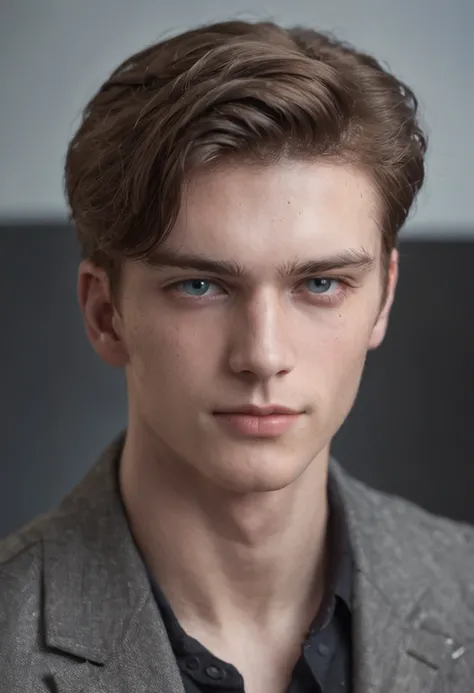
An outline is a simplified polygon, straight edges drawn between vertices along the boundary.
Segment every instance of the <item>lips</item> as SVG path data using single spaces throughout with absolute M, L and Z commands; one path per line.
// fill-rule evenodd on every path
M 281 436 L 292 428 L 300 418 L 301 411 L 278 405 L 270 405 L 263 407 L 252 405 L 247 405 L 230 410 L 215 412 L 216 420 L 235 436 L 249 438 L 275 438 Z
M 237 414 L 255 416 L 286 415 L 297 415 L 302 411 L 278 405 L 257 406 L 255 405 L 244 405 L 239 407 L 216 411 L 215 414 Z

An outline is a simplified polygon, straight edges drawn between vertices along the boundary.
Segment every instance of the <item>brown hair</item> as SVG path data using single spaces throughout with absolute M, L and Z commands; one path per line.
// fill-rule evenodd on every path
M 417 100 L 411 89 L 384 69 L 375 59 L 326 34 L 299 27 L 285 29 L 269 22 L 252 23 L 232 21 L 197 28 L 156 44 L 127 59 L 112 74 L 86 106 L 80 126 L 69 147 L 65 167 L 65 185 L 72 216 L 82 248 L 82 255 L 107 271 L 114 292 L 117 287 L 124 258 L 144 259 L 170 233 L 179 209 L 183 185 L 191 172 L 229 159 L 273 163 L 283 156 L 303 160 L 325 157 L 355 164 L 369 172 L 382 201 L 381 226 L 385 264 L 424 178 L 425 137 L 417 120 Z

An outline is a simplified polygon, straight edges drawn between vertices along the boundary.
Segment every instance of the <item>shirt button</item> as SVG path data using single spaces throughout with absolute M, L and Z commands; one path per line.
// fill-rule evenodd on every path
M 219 668 L 215 666 L 210 666 L 206 668 L 206 674 L 211 678 L 215 680 L 220 680 L 224 678 L 225 676 L 225 672 L 224 672 Z
M 322 656 L 324 657 L 328 655 L 329 653 L 329 648 L 326 644 L 322 643 L 320 643 L 317 648 L 318 653 Z
M 188 658 L 185 663 L 187 668 L 190 670 L 195 670 L 199 668 L 200 664 L 200 662 L 198 658 L 193 656 Z

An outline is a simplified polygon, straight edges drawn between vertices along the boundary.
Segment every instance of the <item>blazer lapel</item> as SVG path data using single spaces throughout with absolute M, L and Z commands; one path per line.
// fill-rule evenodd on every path
M 439 636 L 434 636 L 423 639 L 418 631 L 403 622 L 390 606 L 379 590 L 362 572 L 356 575 L 353 637 L 354 657 L 354 693 L 394 693 L 400 691 L 404 693 L 427 693 L 431 692 L 438 676 L 441 659 L 445 651 L 444 639 Z
M 180 675 L 160 620 L 152 602 L 148 599 L 133 616 L 125 638 L 118 648 L 102 666 L 85 662 L 79 665 L 74 664 L 56 673 L 54 679 L 57 693 L 151 693 L 184 693 Z
M 143 562 L 131 534 L 119 493 L 116 466 L 122 443 L 121 436 L 104 454 L 99 462 L 59 508 L 60 521 L 49 523 L 43 542 L 44 562 L 44 621 L 46 645 L 54 652 L 66 655 L 53 659 L 57 663 L 51 674 L 58 693 L 184 693 L 180 674 L 158 609 L 153 598 Z
M 345 511 L 355 561 L 353 626 L 354 693 L 432 693 L 447 689 L 451 693 L 468 691 L 469 669 L 459 655 L 464 651 L 463 645 L 452 632 L 448 619 L 442 613 L 436 617 L 438 607 L 432 587 L 438 577 L 435 569 L 421 560 L 420 547 L 416 541 L 407 540 L 402 523 L 403 514 L 398 519 L 394 517 L 383 497 L 349 476 L 335 460 L 331 459 L 329 472 L 333 477 Z M 429 541 L 428 534 L 417 539 Z M 439 687 L 449 681 L 450 685 L 445 689 Z

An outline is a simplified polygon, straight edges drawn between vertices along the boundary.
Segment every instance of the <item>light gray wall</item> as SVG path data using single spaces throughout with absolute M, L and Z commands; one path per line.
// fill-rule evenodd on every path
M 457 235 L 474 234 L 474 208 L 472 204 L 474 144 L 472 125 L 474 118 L 473 88 L 474 44 L 474 0 L 269 0 L 265 2 L 234 0 L 134 0 L 2 0 L 0 23 L 0 220 L 51 219 L 64 217 L 65 211 L 62 190 L 62 164 L 67 143 L 77 124 L 80 109 L 112 69 L 129 54 L 165 35 L 178 32 L 202 22 L 226 19 L 236 15 L 245 18 L 272 18 L 284 24 L 301 23 L 332 31 L 376 55 L 418 92 L 431 138 L 428 182 L 408 229 L 414 235 L 428 226 L 432 235 L 445 234 L 448 229 Z

